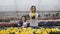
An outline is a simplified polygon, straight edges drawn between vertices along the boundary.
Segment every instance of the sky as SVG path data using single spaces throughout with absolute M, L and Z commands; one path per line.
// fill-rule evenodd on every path
M 0 12 L 3 11 L 30 11 L 30 7 L 34 5 L 35 6 L 36 6 L 37 11 L 60 11 L 60 0 L 0 0 Z

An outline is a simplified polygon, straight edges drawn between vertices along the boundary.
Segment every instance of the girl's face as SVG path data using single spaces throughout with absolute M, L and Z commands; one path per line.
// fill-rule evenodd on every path
M 36 8 L 34 7 L 31 8 L 31 9 L 34 14 L 36 12 Z
M 22 20 L 25 21 L 25 17 L 22 17 Z

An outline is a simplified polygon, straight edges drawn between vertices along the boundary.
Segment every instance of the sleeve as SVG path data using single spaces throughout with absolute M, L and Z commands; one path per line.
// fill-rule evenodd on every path
M 30 19 L 32 17 L 31 14 L 32 13 L 29 13 Z
M 29 13 L 30 18 L 31 17 L 31 13 Z
M 23 21 L 21 19 L 18 24 L 22 26 L 23 25 Z
M 38 13 L 36 13 L 36 17 L 38 17 Z

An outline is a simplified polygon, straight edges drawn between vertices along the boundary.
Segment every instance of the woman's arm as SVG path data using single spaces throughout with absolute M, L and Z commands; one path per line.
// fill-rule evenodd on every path
M 36 13 L 36 18 L 38 18 L 38 13 Z

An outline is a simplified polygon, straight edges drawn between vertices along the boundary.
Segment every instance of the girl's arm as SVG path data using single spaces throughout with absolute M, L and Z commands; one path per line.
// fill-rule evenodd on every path
M 22 26 L 23 27 L 27 27 L 27 22 L 24 22 Z

